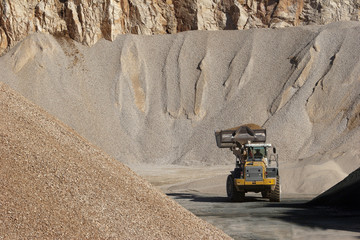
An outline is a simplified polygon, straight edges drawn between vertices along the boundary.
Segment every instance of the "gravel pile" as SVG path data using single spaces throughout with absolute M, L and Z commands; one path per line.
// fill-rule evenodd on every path
M 360 168 L 359 168 L 353 172 L 340 182 L 335 185 L 309 202 L 309 205 L 321 205 L 319 206 L 325 205 L 338 207 L 345 208 L 356 209 L 360 210 L 360 204 L 359 206 L 360 198 Z
M 312 26 L 277 29 L 256 29 L 240 31 L 192 31 L 169 35 L 154 36 L 122 35 L 112 42 L 103 39 L 90 48 L 63 37 L 38 33 L 28 37 L 0 58 L 0 80 L 75 130 L 82 136 L 102 149 L 117 160 L 130 165 L 138 164 L 203 166 L 233 164 L 234 157 L 231 151 L 217 148 L 213 130 L 226 129 L 246 123 L 254 123 L 267 129 L 267 140 L 278 149 L 283 193 L 319 194 L 343 179 L 360 165 L 360 77 L 360 22 L 341 22 L 322 26 Z
M 71 129 L 1 83 L 0 88 L 0 194 L 0 239 L 103 239 L 107 238 L 122 239 L 230 239 L 224 233 L 200 219 L 179 205 L 132 172 L 128 167 L 110 157 L 84 139 Z

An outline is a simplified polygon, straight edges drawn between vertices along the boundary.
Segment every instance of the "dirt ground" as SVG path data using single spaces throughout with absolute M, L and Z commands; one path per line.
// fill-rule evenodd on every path
M 308 207 L 304 204 L 316 195 L 282 193 L 282 201 L 278 203 L 272 203 L 255 193 L 246 195 L 246 202 L 229 202 L 226 196 L 225 181 L 228 173 L 234 166 L 194 167 L 172 166 L 136 165 L 131 168 L 176 201 L 199 217 L 216 226 L 235 239 L 335 239 L 360 239 L 360 212 L 349 211 L 324 207 Z

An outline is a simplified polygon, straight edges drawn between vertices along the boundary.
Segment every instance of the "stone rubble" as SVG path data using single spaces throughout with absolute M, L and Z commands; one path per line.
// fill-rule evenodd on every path
M 187 239 L 231 239 L 225 233 L 199 218 L 176 203 L 118 161 L 112 158 L 80 136 L 74 131 L 2 83 L 0 83 L 0 165 L 0 239 Z

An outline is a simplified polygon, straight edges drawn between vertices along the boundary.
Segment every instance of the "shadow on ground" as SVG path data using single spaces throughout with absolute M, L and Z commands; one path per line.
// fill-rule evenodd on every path
M 268 208 L 283 209 L 287 209 L 280 215 L 269 216 L 271 218 L 293 223 L 299 225 L 313 228 L 328 229 L 348 231 L 359 233 L 358 239 L 360 239 L 360 210 L 356 209 L 339 208 L 329 207 L 318 207 L 309 206 L 305 203 L 301 204 L 293 204 L 285 202 L 286 203 L 269 203 L 264 207 Z
M 321 229 L 326 230 L 328 229 L 354 232 L 359 234 L 356 238 L 360 239 L 360 214 L 360 210 L 334 208 L 328 207 L 315 207 L 307 205 L 307 200 L 291 199 L 285 199 L 279 203 L 272 203 L 267 200 L 260 197 L 252 196 L 246 196 L 244 202 L 230 202 L 227 197 L 217 196 L 206 196 L 189 193 L 168 193 L 167 195 L 182 204 L 196 215 L 200 217 L 209 216 L 220 218 L 237 218 L 241 221 L 242 216 L 250 217 L 254 219 L 259 218 L 266 218 L 270 220 L 276 220 L 289 224 L 293 224 L 314 229 Z M 198 206 L 206 207 L 206 212 L 201 211 Z
M 194 194 L 188 193 L 168 193 L 167 196 L 171 197 L 174 199 L 187 199 L 191 201 L 198 202 L 211 203 L 211 202 L 215 203 L 219 203 L 224 202 L 228 203 L 232 202 L 226 197 L 216 196 L 202 196 Z M 246 196 L 244 201 L 242 202 L 264 202 L 268 200 L 257 197 L 250 196 Z

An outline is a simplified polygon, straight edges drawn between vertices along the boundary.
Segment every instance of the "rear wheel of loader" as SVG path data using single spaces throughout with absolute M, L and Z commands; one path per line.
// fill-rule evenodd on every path
M 277 175 L 275 188 L 274 190 L 270 192 L 269 196 L 270 202 L 280 202 L 280 177 L 278 176 Z
M 243 192 L 238 192 L 236 188 L 234 183 L 234 179 L 232 175 L 229 175 L 227 179 L 226 187 L 227 191 L 227 195 L 230 200 L 233 201 L 242 201 L 244 199 L 245 195 L 245 193 Z

